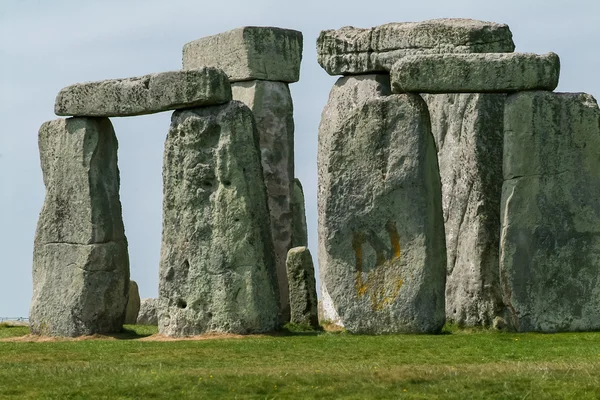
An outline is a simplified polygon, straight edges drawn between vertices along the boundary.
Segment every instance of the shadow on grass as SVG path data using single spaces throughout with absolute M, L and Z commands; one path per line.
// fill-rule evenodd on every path
M 121 332 L 112 334 L 104 334 L 107 336 L 120 340 L 132 340 L 144 338 L 155 334 L 159 331 L 156 326 L 139 325 L 125 325 Z

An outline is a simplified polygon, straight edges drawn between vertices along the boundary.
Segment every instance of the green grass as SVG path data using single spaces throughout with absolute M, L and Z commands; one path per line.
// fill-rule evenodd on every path
M 188 398 L 192 399 L 239 398 L 271 399 L 276 398 L 364 398 L 463 399 L 473 398 L 500 399 L 556 399 L 565 398 L 588 399 L 600 398 L 600 333 L 542 334 L 515 334 L 480 331 L 465 332 L 451 328 L 441 335 L 358 336 L 345 333 L 303 332 L 238 339 L 216 339 L 197 341 L 141 341 L 136 339 L 154 333 L 156 328 L 130 326 L 126 332 L 116 336 L 117 340 L 99 340 L 28 343 L 22 342 L 0 342 L 0 397 L 69 399 L 74 398 Z M 21 328 L 0 328 L 0 336 L 6 337 L 4 331 L 27 333 Z

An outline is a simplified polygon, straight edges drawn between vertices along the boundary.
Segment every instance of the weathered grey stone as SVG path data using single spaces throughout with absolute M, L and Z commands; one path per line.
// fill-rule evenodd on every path
M 275 260 L 279 289 L 282 322 L 290 321 L 289 296 L 286 268 L 286 261 L 287 253 L 291 246 L 292 230 L 292 212 L 290 206 L 291 188 L 294 171 L 294 135 L 293 104 L 288 85 L 282 82 L 277 82 L 254 80 L 246 82 L 239 82 L 232 84 L 233 98 L 246 104 L 253 112 L 259 136 L 260 150 L 265 186 L 267 190 L 268 204 L 270 212 L 270 223 L 273 240 Z
M 159 294 L 159 332 L 171 336 L 195 335 L 210 332 L 250 333 L 270 331 L 278 326 L 279 308 L 277 284 L 265 186 L 263 182 L 257 132 L 252 112 L 240 102 L 233 101 L 226 105 L 177 111 L 173 115 L 165 147 L 163 174 L 164 191 L 163 208 L 163 232 L 160 267 Z
M 502 201 L 501 206 L 500 275 L 507 312 L 506 322 L 513 330 L 549 332 L 595 330 L 600 328 L 600 110 L 595 99 L 589 94 L 563 94 L 544 92 L 524 92 L 507 97 L 504 125 L 505 123 Z
M 435 19 L 419 22 L 391 23 L 367 29 L 356 28 L 349 26 L 336 30 L 326 30 L 321 32 L 317 41 L 317 58 L 320 65 L 331 75 L 347 75 L 389 71 L 394 63 L 405 56 L 413 54 L 442 53 L 483 53 L 512 52 L 515 48 L 508 25 L 467 19 Z
M 319 171 L 318 209 L 319 213 L 319 265 L 323 286 L 331 298 L 336 311 L 347 331 L 361 333 L 438 332 L 444 324 L 444 294 L 446 258 L 440 183 L 436 152 L 426 104 L 418 94 L 381 96 L 386 90 L 384 77 L 369 76 L 341 78 L 333 88 L 323 114 L 319 131 L 318 167 Z
M 290 322 L 295 324 L 306 325 L 316 328 L 319 326 L 317 306 L 317 301 L 315 274 L 311 253 L 305 246 L 291 248 L 287 255 L 287 273 L 289 284 L 289 290 L 291 315 Z
M 529 90 L 554 90 L 558 84 L 560 68 L 559 57 L 554 53 L 549 53 L 542 55 L 527 53 L 487 53 L 485 54 L 431 54 L 407 56 L 395 63 L 390 72 L 392 89 L 394 93 L 416 92 L 423 93 L 461 93 L 478 92 L 482 93 L 497 92 L 502 93 Z
M 506 95 L 502 94 L 426 94 L 422 95 L 428 106 L 431 118 L 432 132 L 436 143 L 442 188 L 442 200 L 446 237 L 447 258 L 446 305 L 446 317 L 448 321 L 464 326 L 491 325 L 495 316 L 502 312 L 502 298 L 498 274 L 499 262 L 500 202 L 502 182 L 502 159 L 504 104 Z
M 93 82 L 79 83 L 63 88 L 56 97 L 55 110 L 56 115 L 90 116 L 104 116 L 109 117 L 142 115 L 184 108 L 222 104 L 231 100 L 231 91 L 229 82 L 226 75 L 221 70 L 214 68 L 202 68 L 186 71 L 173 71 L 123 79 L 115 79 Z
M 303 189 L 300 180 L 295 177 L 292 183 L 291 203 L 292 221 L 292 231 L 291 244 L 292 248 L 297 247 L 304 246 L 304 247 L 308 246 L 308 233 L 306 220 L 305 201 Z
M 124 324 L 136 324 L 141 305 L 141 303 L 138 286 L 136 282 L 130 279 L 129 284 L 128 299 L 126 309 L 125 319 Z
M 110 122 L 107 118 L 71 118 L 45 122 L 39 130 L 39 144 L 41 163 L 46 191 L 45 202 L 39 217 L 34 246 L 33 275 L 33 295 L 30 312 L 31 333 L 57 336 L 76 336 L 120 331 L 124 320 L 129 280 L 129 265 L 126 239 L 123 226 L 119 196 L 119 173 L 117 165 L 117 140 Z
M 158 326 L 158 318 L 157 314 L 158 304 L 158 299 L 154 298 L 147 298 L 141 300 L 140 307 L 136 323 L 139 325 L 147 325 Z
M 183 52 L 183 69 L 193 69 L 205 66 L 212 66 L 222 69 L 229 77 L 232 82 L 251 80 L 256 79 L 286 82 L 290 83 L 299 81 L 300 65 L 302 57 L 303 41 L 302 33 L 298 31 L 273 27 L 257 27 L 250 26 L 234 29 L 226 32 L 192 41 L 184 45 Z

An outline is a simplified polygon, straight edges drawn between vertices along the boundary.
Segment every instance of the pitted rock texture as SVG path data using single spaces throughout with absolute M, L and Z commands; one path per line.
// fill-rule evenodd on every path
M 185 44 L 183 48 L 183 69 L 190 69 L 211 66 L 221 69 L 227 74 L 232 82 L 252 80 L 256 79 L 291 83 L 299 81 L 300 65 L 302 57 L 303 41 L 302 33 L 298 31 L 273 27 L 264 27 L 248 26 L 235 29 L 215 35 L 202 38 Z
M 319 150 L 318 154 L 319 184 L 318 202 L 321 279 L 345 328 L 354 333 L 438 332 L 445 322 L 444 297 L 446 256 L 439 173 L 435 147 L 426 104 L 418 94 L 380 96 L 385 87 L 377 81 L 382 77 L 341 78 L 333 88 L 322 116 L 322 123 L 319 129 Z
M 504 104 L 506 95 L 502 94 L 426 94 L 422 95 L 428 106 L 433 134 L 436 143 L 442 188 L 442 200 L 447 249 L 446 320 L 462 326 L 491 326 L 495 316 L 502 312 L 502 298 L 498 273 L 499 265 L 500 202 L 502 183 L 502 159 Z
M 128 298 L 124 324 L 136 324 L 138 316 L 140 310 L 141 302 L 139 294 L 139 290 L 138 286 L 136 282 L 130 279 L 129 284 Z
M 78 116 L 111 117 L 140 115 L 185 108 L 222 104 L 231 100 L 231 88 L 227 77 L 221 70 L 214 68 L 200 68 L 187 71 L 173 71 L 122 79 L 115 79 L 93 82 L 79 83 L 63 88 L 57 96 L 55 104 L 55 114 L 63 116 Z
M 307 325 L 317 329 L 319 325 L 317 308 L 318 304 L 316 290 L 315 271 L 310 251 L 305 246 L 291 248 L 288 253 L 286 265 L 289 284 L 291 317 L 290 322 L 296 324 Z
M 159 281 L 159 332 L 169 336 L 195 335 L 210 332 L 250 333 L 270 331 L 278 327 L 279 313 L 278 289 L 273 256 L 273 248 L 269 225 L 269 213 L 261 166 L 258 135 L 252 113 L 248 107 L 236 100 L 226 105 L 177 111 L 173 115 L 165 147 L 163 170 L 163 229 Z
M 431 54 L 407 56 L 395 63 L 390 72 L 392 89 L 394 93 L 416 92 L 421 93 L 484 93 L 495 92 L 500 93 L 531 90 L 553 90 L 558 86 L 560 67 L 560 61 L 558 55 L 551 53 L 541 55 L 529 53 L 487 53 L 485 54 Z
M 303 189 L 300 180 L 296 178 L 293 179 L 292 186 L 291 202 L 292 222 L 292 231 L 291 248 L 303 246 L 308 246 L 308 233 L 306 220 L 305 203 L 305 199 Z
M 506 101 L 502 198 L 501 209 L 502 226 L 500 244 L 500 274 L 509 328 L 518 331 L 539 331 L 543 332 L 600 330 L 600 168 L 600 110 L 596 101 L 591 95 L 580 93 L 523 92 L 508 97 Z
M 140 307 L 136 323 L 139 325 L 147 325 L 158 326 L 158 318 L 157 314 L 158 306 L 158 299 L 154 298 L 146 298 L 141 300 Z
M 45 202 L 39 217 L 34 244 L 33 277 L 33 295 L 30 312 L 30 325 L 32 333 L 55 336 L 77 336 L 120 331 L 124 320 L 129 280 L 129 263 L 126 238 L 124 232 L 119 195 L 119 173 L 117 165 L 117 141 L 111 122 L 105 118 L 71 118 L 50 121 L 43 124 L 39 132 L 39 146 L 42 170 L 46 192 Z
M 468 19 L 435 19 L 419 22 L 391 23 L 367 29 L 357 28 L 349 26 L 336 30 L 326 30 L 321 32 L 317 41 L 317 60 L 329 75 L 343 75 L 364 74 L 376 72 L 389 71 L 395 62 L 406 56 L 414 54 L 461 53 L 485 53 L 512 52 L 515 48 L 508 25 Z
M 282 323 L 289 321 L 289 295 L 286 268 L 286 261 L 287 253 L 291 246 L 292 232 L 291 189 L 294 171 L 294 136 L 293 103 L 287 83 L 256 80 L 251 81 L 232 83 L 233 98 L 244 103 L 251 109 L 255 119 L 258 132 L 262 166 L 270 213 L 270 223 L 273 240 L 275 260 L 279 288 Z

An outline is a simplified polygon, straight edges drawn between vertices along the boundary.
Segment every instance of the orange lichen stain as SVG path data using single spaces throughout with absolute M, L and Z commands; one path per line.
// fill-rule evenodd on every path
M 386 225 L 386 229 L 388 232 L 390 238 L 390 242 L 392 251 L 392 258 L 400 258 L 401 254 L 400 243 L 400 238 L 396 227 L 394 223 L 389 220 Z

